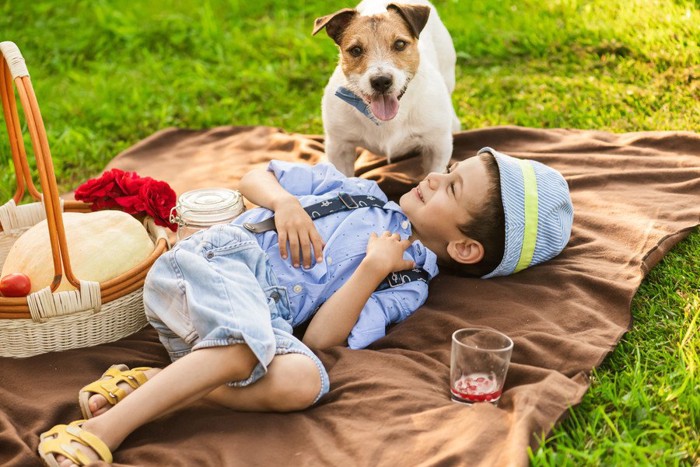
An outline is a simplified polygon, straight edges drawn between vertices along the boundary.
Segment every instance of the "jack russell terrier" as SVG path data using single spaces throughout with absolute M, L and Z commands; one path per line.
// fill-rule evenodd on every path
M 325 149 L 329 160 L 345 175 L 353 176 L 357 145 L 390 160 L 416 150 L 421 153 L 424 172 L 444 171 L 451 157 L 453 145 L 453 132 L 460 131 L 460 124 L 451 102 L 451 95 L 455 86 L 455 69 L 456 55 L 452 39 L 431 3 L 424 0 L 403 0 L 402 4 L 379 0 L 364 0 L 354 9 L 347 8 L 315 20 L 314 35 L 324 28 L 340 49 L 339 63 L 326 86 L 322 102 L 322 113 L 325 135 Z

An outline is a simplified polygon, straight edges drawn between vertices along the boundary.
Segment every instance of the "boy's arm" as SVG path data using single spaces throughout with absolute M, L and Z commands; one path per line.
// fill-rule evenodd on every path
M 297 268 L 302 262 L 305 268 L 311 267 L 312 257 L 314 253 L 318 264 L 322 259 L 323 241 L 311 219 L 299 202 L 297 198 L 282 187 L 273 173 L 260 169 L 256 169 L 247 173 L 241 180 L 239 184 L 239 190 L 243 196 L 253 203 L 271 210 L 275 213 L 275 224 L 278 235 L 280 254 L 284 260 L 288 255 L 287 244 L 292 258 L 292 264 Z
M 312 319 L 304 335 L 303 342 L 312 348 L 321 349 L 342 344 L 346 341 L 361 312 L 369 298 L 384 278 L 392 272 L 413 268 L 415 264 L 411 261 L 403 259 L 403 253 L 411 244 L 410 240 L 401 240 L 398 234 L 384 232 L 381 236 L 371 235 L 368 243 L 367 254 L 348 281 L 323 304 Z

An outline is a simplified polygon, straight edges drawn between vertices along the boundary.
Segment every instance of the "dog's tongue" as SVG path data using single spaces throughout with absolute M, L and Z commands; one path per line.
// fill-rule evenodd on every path
M 375 117 L 383 121 L 387 121 L 393 119 L 398 112 L 399 106 L 399 101 L 394 95 L 380 95 L 378 96 L 373 96 L 371 102 L 371 110 Z

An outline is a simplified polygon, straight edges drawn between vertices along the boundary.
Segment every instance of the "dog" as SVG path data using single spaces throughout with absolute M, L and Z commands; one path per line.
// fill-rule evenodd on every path
M 337 45 L 340 52 L 339 62 L 328 82 L 322 100 L 322 114 L 325 136 L 325 148 L 328 159 L 344 175 L 353 176 L 357 146 L 386 157 L 390 163 L 391 158 L 419 151 L 422 157 L 422 167 L 425 172 L 444 171 L 451 157 L 453 144 L 453 132 L 460 131 L 460 123 L 452 105 L 451 96 L 455 86 L 456 55 L 452 39 L 431 2 L 423 0 L 404 0 L 402 4 L 379 0 L 364 0 L 354 9 L 346 8 L 315 20 L 313 35 L 324 29 Z

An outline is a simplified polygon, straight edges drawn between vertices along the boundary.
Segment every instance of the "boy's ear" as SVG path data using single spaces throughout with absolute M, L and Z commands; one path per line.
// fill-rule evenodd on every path
M 484 256 L 484 246 L 479 242 L 469 238 L 465 238 L 458 240 L 454 240 L 449 243 L 447 247 L 447 251 L 451 258 L 458 263 L 463 264 L 475 264 L 482 260 Z

